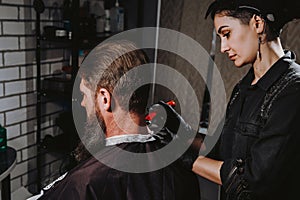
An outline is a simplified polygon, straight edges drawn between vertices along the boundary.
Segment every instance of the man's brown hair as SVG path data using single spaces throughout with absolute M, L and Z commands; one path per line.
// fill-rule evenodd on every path
M 130 73 L 130 77 L 125 73 L 127 73 L 134 68 L 149 62 L 146 54 L 142 49 L 138 49 L 132 42 L 122 40 L 120 41 L 111 41 L 99 45 L 91 52 L 83 63 L 80 72 L 88 87 L 95 92 L 95 98 L 100 88 L 104 88 L 108 90 L 112 96 L 114 93 L 113 100 L 118 102 L 120 106 L 126 109 L 125 106 L 128 105 L 128 99 L 129 101 L 129 111 L 143 114 L 147 105 L 149 90 L 149 85 L 142 85 L 143 77 L 136 73 Z M 133 88 L 138 88 L 132 93 Z M 118 83 L 118 89 L 115 88 Z

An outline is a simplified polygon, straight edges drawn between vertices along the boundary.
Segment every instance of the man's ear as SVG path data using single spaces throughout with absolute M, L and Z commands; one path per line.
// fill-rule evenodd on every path
M 106 111 L 110 111 L 111 109 L 111 95 L 108 90 L 104 88 L 100 88 L 97 93 L 97 104 L 99 105 L 97 105 L 99 109 L 102 109 Z
M 264 19 L 260 16 L 255 14 L 252 18 L 251 21 L 250 21 L 256 30 L 257 34 L 263 34 L 264 32 L 265 27 L 265 23 Z

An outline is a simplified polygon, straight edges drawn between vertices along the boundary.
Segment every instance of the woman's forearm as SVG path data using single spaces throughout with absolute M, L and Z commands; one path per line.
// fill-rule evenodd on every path
M 207 179 L 220 185 L 222 185 L 221 179 L 220 176 L 220 170 L 223 163 L 222 161 L 219 161 L 204 157 L 205 156 L 199 156 L 196 160 L 193 165 L 193 172 Z

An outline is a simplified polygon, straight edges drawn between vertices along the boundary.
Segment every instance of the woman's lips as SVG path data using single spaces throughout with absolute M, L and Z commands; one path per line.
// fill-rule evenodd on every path
M 231 61 L 235 60 L 236 56 L 236 54 L 232 55 L 230 55 L 228 56 L 230 60 L 233 60 Z

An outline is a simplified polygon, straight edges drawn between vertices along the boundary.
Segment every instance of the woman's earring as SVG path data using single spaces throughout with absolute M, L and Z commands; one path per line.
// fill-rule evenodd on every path
M 261 60 L 261 41 L 262 43 L 261 38 L 260 36 L 258 39 L 258 48 L 257 55 L 260 60 Z

